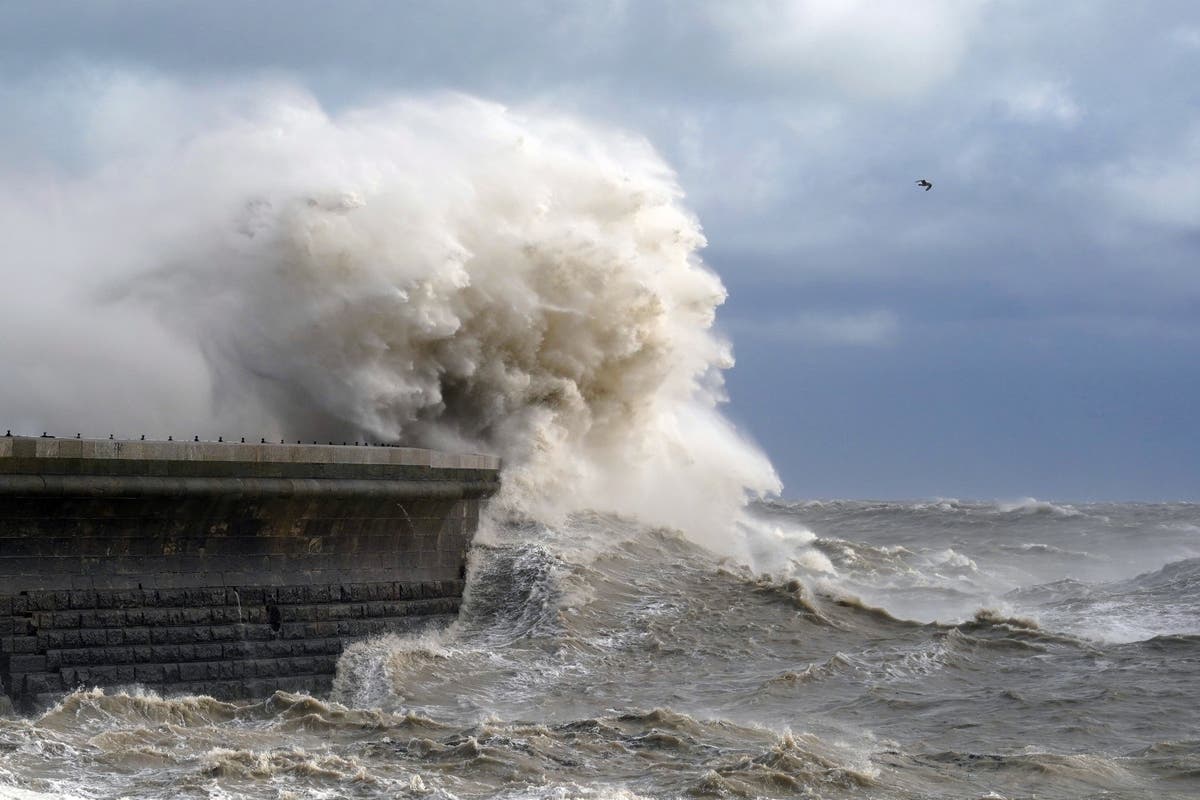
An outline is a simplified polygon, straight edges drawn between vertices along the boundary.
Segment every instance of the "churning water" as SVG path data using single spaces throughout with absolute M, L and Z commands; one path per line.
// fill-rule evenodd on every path
M 1200 507 L 1193 505 L 1056 505 L 1031 501 L 1007 505 L 939 501 L 919 504 L 844 502 L 758 505 L 752 516 L 775 548 L 776 574 L 759 574 L 699 547 L 677 533 L 606 515 L 576 515 L 557 526 L 490 520 L 475 552 L 462 619 L 448 631 L 418 638 L 385 638 L 356 645 L 344 656 L 331 699 L 278 694 L 259 703 L 227 704 L 201 697 L 162 697 L 130 691 L 79 690 L 39 717 L 0 719 L 0 798 L 676 797 L 1076 798 L 1196 797 L 1200 792 L 1200 718 L 1193 707 L 1200 664 Z
M 731 347 L 712 326 L 725 289 L 698 256 L 705 239 L 669 168 L 643 139 L 538 110 L 519 113 L 465 96 L 402 98 L 333 116 L 296 88 L 260 86 L 222 92 L 154 85 L 101 92 L 93 117 L 121 130 L 92 138 L 97 166 L 63 175 L 11 175 L 0 186 L 10 260 L 27 266 L 20 287 L 38 303 L 15 304 L 0 316 L 0 355 L 9 367 L 0 402 L 14 429 L 253 437 L 391 441 L 502 454 L 505 486 L 475 547 L 462 619 L 442 634 L 361 642 L 343 655 L 332 698 L 279 695 L 251 704 L 82 688 L 36 718 L 0 718 L 0 798 L 694 797 L 1194 797 L 1200 794 L 1200 717 L 1194 710 L 1200 663 L 1200 507 L 1188 506 L 920 503 L 743 503 L 781 488 L 770 462 L 719 413 Z

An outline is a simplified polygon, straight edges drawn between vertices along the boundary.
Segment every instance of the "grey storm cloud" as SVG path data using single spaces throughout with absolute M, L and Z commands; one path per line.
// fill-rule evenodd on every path
M 1043 2 L 811 0 L 409 3 L 359 2 L 151 3 L 8 3 L 0 31 L 0 162 L 9 198 L 44 190 L 39 173 L 78 175 L 119 160 L 132 141 L 185 136 L 178 121 L 253 101 L 258 86 L 296 87 L 335 112 L 397 94 L 457 90 L 521 108 L 550 108 L 646 136 L 674 170 L 710 241 L 704 256 L 731 291 L 717 322 L 731 334 L 739 361 L 731 387 L 736 415 L 767 441 L 789 488 L 797 492 L 961 493 L 1040 490 L 1019 484 L 1021 469 L 1011 468 L 993 485 L 952 486 L 954 463 L 903 480 L 847 462 L 842 473 L 821 472 L 821 454 L 804 452 L 819 425 L 855 427 L 828 395 L 868 389 L 881 429 L 936 430 L 920 403 L 889 406 L 884 383 L 905 380 L 904 394 L 963 392 L 964 402 L 987 402 L 963 387 L 1003 373 L 1027 392 L 995 401 L 1028 406 L 1029 429 L 960 430 L 983 448 L 1016 442 L 1043 454 L 1056 416 L 1103 413 L 1106 426 L 1088 430 L 1113 465 L 1122 442 L 1141 441 L 1140 472 L 1115 467 L 1090 484 L 1046 455 L 1048 491 L 1109 494 L 1185 485 L 1186 450 L 1200 435 L 1179 412 L 1140 398 L 1135 388 L 1199 400 L 1194 369 L 1200 323 L 1200 88 L 1200 12 L 1193 3 Z M 1080 375 L 1107 375 L 1103 396 L 1079 399 Z M 893 445 L 884 437 L 864 448 L 863 461 Z M 800 398 L 791 417 L 778 404 L 784 396 Z M 178 108 L 206 93 L 223 100 Z M 925 176 L 936 184 L 927 194 L 912 185 Z
M 703 95 L 793 92 L 801 85 L 886 97 L 914 94 L 953 74 L 986 5 L 982 0 L 927 0 L 901 5 L 891 3 L 769 0 L 683 2 L 679 0 L 598 0 L 549 4 L 529 1 L 419 3 L 345 2 L 332 11 L 327 4 L 303 0 L 296 2 L 157 4 L 115 1 L 80 5 L 53 1 L 9 7 L 0 40 L 10 70 L 36 70 L 47 58 L 71 57 L 156 66 L 191 73 L 228 73 L 261 68 L 348 75 L 355 84 L 440 83 L 505 86 L 516 94 L 548 88 L 565 80 L 658 87 L 673 97 L 684 85 Z

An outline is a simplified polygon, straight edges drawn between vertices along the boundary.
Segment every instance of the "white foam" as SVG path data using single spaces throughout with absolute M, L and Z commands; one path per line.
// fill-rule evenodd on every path
M 971 572 L 978 572 L 978 567 L 975 561 L 969 557 L 950 548 L 932 553 L 929 557 L 932 564 L 938 567 L 944 567 Z
M 1015 501 L 997 503 L 996 507 L 1002 512 L 1016 514 L 1029 514 L 1046 513 L 1064 517 L 1080 516 L 1082 512 L 1070 505 L 1062 504 L 1062 505 L 1030 497 L 1026 497 Z
M 789 578 L 814 574 L 837 575 L 837 570 L 827 555 L 815 547 L 817 537 L 812 531 L 794 524 L 785 525 L 763 520 L 746 518 L 737 524 L 746 544 L 746 558 L 748 565 L 758 572 L 782 578 Z
M 55 781 L 56 787 L 52 790 L 44 792 L 0 784 L 0 800 L 86 800 L 87 794 L 77 794 L 74 789 L 66 789 L 57 785 L 59 782 Z

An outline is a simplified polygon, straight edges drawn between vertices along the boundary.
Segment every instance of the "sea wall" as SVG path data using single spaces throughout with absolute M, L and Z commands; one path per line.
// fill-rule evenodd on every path
M 92 440 L 0 437 L 0 692 L 28 711 L 75 687 L 140 685 L 163 691 L 211 694 L 223 698 L 258 696 L 278 688 L 319 692 L 329 689 L 340 653 L 352 639 L 447 622 L 457 612 L 462 594 L 467 550 L 477 526 L 481 502 L 498 489 L 499 461 L 493 457 L 391 447 Z

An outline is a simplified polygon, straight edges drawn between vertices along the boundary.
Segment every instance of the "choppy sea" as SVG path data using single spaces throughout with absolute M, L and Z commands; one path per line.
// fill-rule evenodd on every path
M 163 697 L 142 690 L 80 689 L 37 717 L 0 717 L 0 798 L 565 798 L 569 797 L 1200 798 L 1200 505 L 973 503 L 946 499 L 926 502 L 767 502 L 751 508 L 772 568 L 761 572 L 701 548 L 683 534 L 604 515 L 577 515 L 558 525 L 491 520 L 473 551 L 467 599 L 459 622 L 448 630 L 354 644 L 342 658 L 333 696 L 318 698 L 280 693 L 256 703 L 229 704 L 202 697 Z

